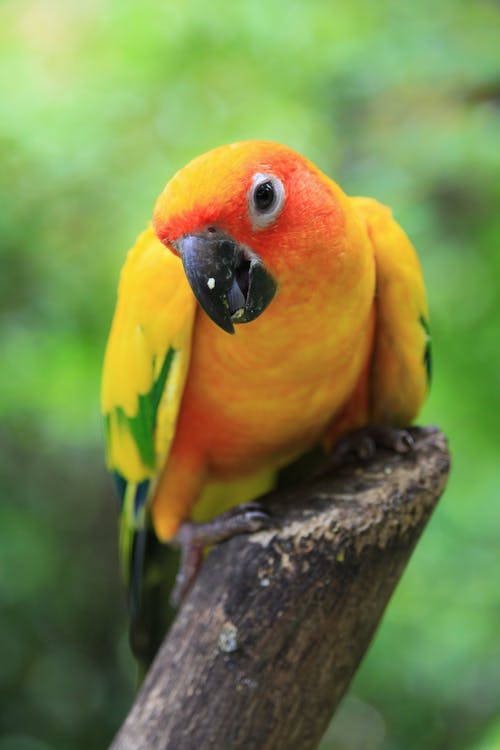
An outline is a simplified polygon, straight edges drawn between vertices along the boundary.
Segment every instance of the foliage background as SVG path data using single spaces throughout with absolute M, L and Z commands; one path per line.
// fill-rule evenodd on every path
M 106 746 L 125 713 L 132 694 L 132 669 L 125 638 L 125 613 L 116 560 L 115 509 L 111 486 L 103 468 L 98 396 L 101 359 L 114 302 L 117 277 L 126 249 L 150 216 L 153 201 L 170 175 L 194 155 L 220 143 L 251 137 L 276 139 L 304 152 L 352 194 L 372 194 L 390 205 L 420 251 L 430 295 L 435 371 L 433 390 L 420 421 L 439 423 L 449 435 L 455 462 L 449 488 L 420 544 L 392 602 L 374 644 L 322 745 L 323 750 L 468 748 L 478 750 L 500 746 L 500 648 L 498 427 L 499 423 L 500 134 L 499 5 L 491 0 L 404 3 L 363 0 L 345 2 L 273 0 L 267 2 L 87 0 L 8 0 L 0 5 L 1 95 L 1 276 L 0 460 L 2 481 L 0 522 L 0 750 L 88 749 Z

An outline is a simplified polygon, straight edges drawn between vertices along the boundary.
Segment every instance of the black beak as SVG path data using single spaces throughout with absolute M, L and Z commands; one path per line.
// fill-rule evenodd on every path
M 250 322 L 259 316 L 271 301 L 276 291 L 277 284 L 265 268 L 261 259 L 246 246 L 238 244 L 233 238 L 221 231 L 211 228 L 194 234 L 184 235 L 173 243 L 181 257 L 187 278 L 197 301 L 209 317 L 220 327 L 228 333 L 234 333 L 233 323 Z

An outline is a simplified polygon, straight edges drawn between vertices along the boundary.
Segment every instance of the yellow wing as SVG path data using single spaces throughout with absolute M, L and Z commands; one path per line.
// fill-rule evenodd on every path
M 107 465 L 114 474 L 121 501 L 120 550 L 125 579 L 129 579 L 135 532 L 145 527 L 145 515 L 147 503 L 153 492 L 156 480 L 168 454 L 174 433 L 189 363 L 192 329 L 195 313 L 195 301 L 185 276 L 181 261 L 164 247 L 149 227 L 139 237 L 129 253 L 120 278 L 117 304 L 105 355 L 102 384 L 101 402 L 105 423 Z
M 365 222 L 374 248 L 376 265 L 376 322 L 374 350 L 370 384 L 371 421 L 376 424 L 386 424 L 394 426 L 407 426 L 416 416 L 426 396 L 430 384 L 431 362 L 427 299 L 419 260 L 413 247 L 405 233 L 393 218 L 389 209 L 376 201 L 368 198 L 352 198 L 353 202 Z

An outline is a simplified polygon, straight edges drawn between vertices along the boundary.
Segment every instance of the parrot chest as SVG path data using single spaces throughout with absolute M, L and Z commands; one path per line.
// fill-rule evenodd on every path
M 307 334 L 300 313 L 283 327 L 267 326 L 265 320 L 238 327 L 234 337 L 220 332 L 201 314 L 195 335 L 192 360 L 177 431 L 179 439 L 198 448 L 210 475 L 217 477 L 233 476 L 262 469 L 282 466 L 317 442 L 353 392 L 371 350 L 373 326 L 371 308 L 368 308 L 355 325 L 347 326 L 340 336 L 338 328 L 330 325 L 317 326 L 313 336 L 308 327 Z

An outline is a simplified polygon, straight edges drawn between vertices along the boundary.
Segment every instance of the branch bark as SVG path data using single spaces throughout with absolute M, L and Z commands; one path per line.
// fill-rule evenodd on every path
M 413 428 L 417 448 L 412 455 L 401 456 L 380 451 L 372 462 L 348 466 L 311 484 L 269 495 L 269 505 L 277 527 L 248 536 L 235 538 L 214 548 L 206 559 L 199 576 L 167 636 L 125 722 L 111 746 L 112 750 L 223 750 L 311 750 L 316 747 L 357 668 L 423 528 L 446 485 L 450 461 L 445 438 L 436 428 Z

